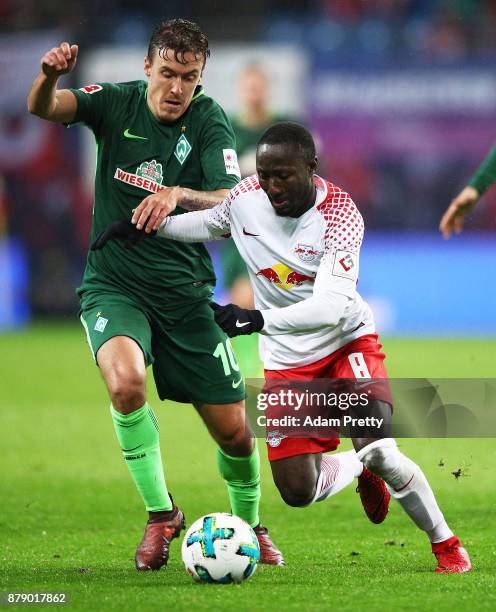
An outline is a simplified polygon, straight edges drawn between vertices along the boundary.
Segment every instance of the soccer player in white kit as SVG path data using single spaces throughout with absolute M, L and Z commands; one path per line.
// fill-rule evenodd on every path
M 230 304 L 224 306 L 212 305 L 217 323 L 230 336 L 261 333 L 260 347 L 267 381 L 274 379 L 302 380 L 330 378 L 388 379 L 371 311 L 356 290 L 359 266 L 359 255 L 364 229 L 362 217 L 349 195 L 338 187 L 316 175 L 317 160 L 312 136 L 304 127 L 293 123 L 279 123 L 264 132 L 257 149 L 257 174 L 246 178 L 233 188 L 225 201 L 211 209 L 169 217 L 157 206 L 139 206 L 131 221 L 148 234 L 161 223 L 157 236 L 187 242 L 215 240 L 232 236 L 248 268 L 255 295 L 256 310 L 249 310 Z M 321 454 L 338 447 L 338 438 L 286 437 L 268 427 L 267 434 L 268 453 L 275 483 L 285 502 L 292 506 L 305 506 L 337 493 L 358 477 L 362 501 L 370 519 L 377 523 L 385 518 L 389 496 L 386 491 L 379 499 L 381 478 L 387 485 L 387 489 L 417 526 L 427 534 L 437 561 L 436 573 L 461 573 L 472 569 L 469 556 L 447 524 L 422 469 L 400 451 L 394 438 L 382 436 L 352 438 L 355 450 L 331 455 Z M 390 423 L 392 404 L 387 384 L 370 387 L 370 412 Z M 128 238 L 134 228 L 109 228 L 108 238 Z

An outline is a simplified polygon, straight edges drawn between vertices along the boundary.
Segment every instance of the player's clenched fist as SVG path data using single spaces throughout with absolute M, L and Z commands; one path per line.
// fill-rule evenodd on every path
M 59 76 L 70 72 L 74 67 L 77 59 L 78 51 L 78 45 L 70 45 L 66 42 L 62 42 L 59 47 L 54 47 L 41 58 L 41 68 L 43 73 L 47 76 Z
M 175 210 L 176 206 L 180 204 L 182 189 L 179 187 L 166 187 L 157 193 L 149 196 L 142 201 L 134 211 L 131 221 L 135 224 L 138 230 L 145 228 L 146 234 L 158 230 L 166 217 Z

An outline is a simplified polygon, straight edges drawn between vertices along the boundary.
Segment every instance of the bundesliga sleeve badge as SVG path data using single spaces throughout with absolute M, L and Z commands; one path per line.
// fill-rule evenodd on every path
M 241 178 L 241 174 L 240 169 L 238 163 L 236 150 L 232 149 L 223 149 L 223 153 L 226 172 L 228 174 L 233 174 L 240 178 Z
M 83 87 L 79 88 L 79 90 L 84 92 L 88 94 L 92 94 L 102 90 L 104 88 L 100 85 L 96 84 L 90 84 L 92 85 L 87 85 Z
M 357 254 L 349 251 L 339 250 L 335 253 L 332 271 L 332 275 L 356 281 L 357 280 L 358 266 L 358 259 Z

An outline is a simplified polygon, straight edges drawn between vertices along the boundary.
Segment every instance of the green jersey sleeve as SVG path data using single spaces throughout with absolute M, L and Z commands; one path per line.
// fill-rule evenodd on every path
M 481 196 L 496 180 L 496 145 L 495 145 L 471 178 L 468 183 L 468 185 L 474 187 L 479 193 Z
M 104 122 L 108 123 L 110 117 L 112 117 L 112 107 L 115 102 L 118 85 L 107 83 L 97 83 L 82 87 L 79 89 L 70 89 L 76 97 L 77 103 L 77 110 L 74 118 L 70 125 L 82 123 L 92 129 L 96 136 L 101 134 Z
M 214 191 L 220 189 L 232 189 L 241 179 L 235 147 L 235 137 L 229 120 L 220 106 L 216 105 L 212 111 L 205 119 L 202 134 L 201 162 L 203 178 L 201 190 L 206 191 Z

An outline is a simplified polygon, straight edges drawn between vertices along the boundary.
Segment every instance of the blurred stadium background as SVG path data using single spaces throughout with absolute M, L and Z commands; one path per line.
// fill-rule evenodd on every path
M 142 62 L 152 26 L 160 19 L 180 16 L 198 21 L 210 38 L 212 49 L 204 80 L 206 90 L 234 116 L 239 110 L 237 79 L 246 65 L 261 65 L 269 76 L 272 111 L 298 118 L 311 127 L 319 143 L 322 174 L 350 192 L 365 216 L 366 234 L 359 291 L 373 304 L 380 330 L 388 335 L 468 336 L 496 334 L 496 289 L 491 279 L 496 268 L 496 192 L 490 190 L 477 207 L 463 236 L 444 243 L 436 229 L 441 215 L 496 139 L 496 4 L 490 0 L 253 0 L 249 3 L 232 0 L 170 2 L 145 7 L 136 0 L 90 0 L 86 2 L 1 0 L 0 15 L 0 332 L 48 318 L 75 320 L 77 304 L 73 288 L 80 282 L 87 247 L 92 201 L 92 143 L 86 129 L 64 129 L 28 115 L 24 101 L 43 51 L 64 39 L 80 44 L 80 58 L 75 72 L 66 78 L 65 85 L 79 86 L 100 80 L 132 80 L 142 77 Z M 218 291 L 223 298 L 222 267 Z M 212 250 L 218 263 L 218 244 Z

